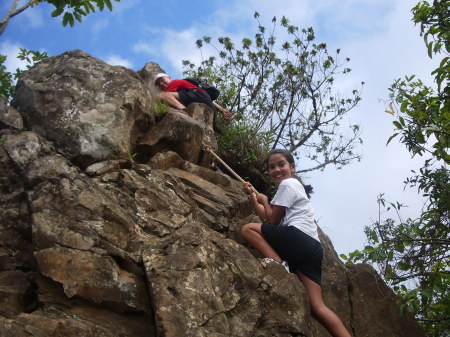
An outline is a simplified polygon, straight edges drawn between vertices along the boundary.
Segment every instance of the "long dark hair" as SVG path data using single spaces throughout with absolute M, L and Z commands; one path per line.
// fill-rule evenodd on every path
M 268 161 L 271 155 L 277 154 L 281 154 L 285 157 L 289 164 L 293 164 L 295 167 L 295 160 L 291 152 L 287 150 L 283 149 L 272 149 L 268 154 L 265 160 L 266 167 L 268 165 Z M 305 185 L 302 181 L 300 177 L 293 173 L 293 177 L 297 179 L 303 186 L 307 195 L 308 198 L 310 198 L 312 193 L 313 193 L 313 187 L 310 185 Z

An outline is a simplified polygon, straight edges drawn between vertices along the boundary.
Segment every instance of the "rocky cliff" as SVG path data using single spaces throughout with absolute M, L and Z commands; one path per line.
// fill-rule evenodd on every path
M 160 67 L 151 62 L 137 73 L 123 67 L 111 66 L 78 50 L 44 60 L 22 75 L 18 83 L 15 97 L 10 106 L 0 105 L 0 336 L 158 336 L 162 337 L 205 336 L 329 336 L 310 315 L 305 291 L 295 275 L 287 273 L 282 266 L 264 263 L 240 238 L 239 227 L 255 218 L 251 204 L 236 180 L 208 168 L 212 158 L 202 149 L 202 143 L 217 149 L 210 112 L 206 106 L 193 104 L 184 112 L 171 110 L 163 116 L 156 116 L 151 80 Z M 424 336 L 413 319 L 400 317 L 392 291 L 384 284 L 371 267 L 364 265 L 344 266 L 339 260 L 328 238 L 321 232 L 325 250 L 323 283 L 325 301 L 341 318 L 354 336 Z

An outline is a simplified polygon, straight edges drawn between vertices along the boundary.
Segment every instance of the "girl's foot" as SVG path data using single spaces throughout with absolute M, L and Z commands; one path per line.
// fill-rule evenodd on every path
M 263 261 L 267 263 L 276 263 L 281 265 L 285 268 L 288 273 L 290 273 L 290 270 L 288 265 L 286 261 L 283 261 L 279 262 L 275 260 L 272 258 L 264 258 Z

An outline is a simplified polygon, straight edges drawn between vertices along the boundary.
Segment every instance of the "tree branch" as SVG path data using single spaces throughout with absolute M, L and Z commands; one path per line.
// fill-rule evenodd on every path
M 14 0 L 10 8 L 4 18 L 0 22 L 0 35 L 2 35 L 5 30 L 8 23 L 11 18 L 19 14 L 31 6 L 36 2 L 33 0 L 28 1 L 25 5 L 20 8 L 16 10 L 19 0 Z

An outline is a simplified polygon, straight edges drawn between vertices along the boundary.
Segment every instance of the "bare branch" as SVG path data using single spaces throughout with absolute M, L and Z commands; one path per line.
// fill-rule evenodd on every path
M 30 7 L 37 2 L 33 0 L 28 1 L 25 5 L 16 10 L 19 0 L 14 0 L 10 7 L 10 8 L 5 16 L 0 22 L 0 36 L 2 35 L 5 30 L 8 23 L 11 18 L 21 13 L 25 10 Z

